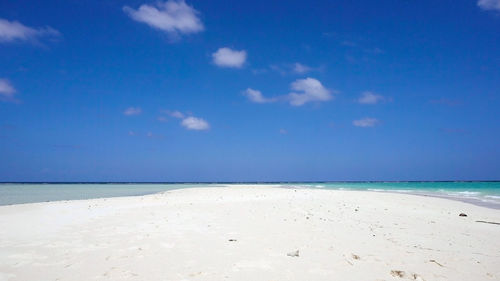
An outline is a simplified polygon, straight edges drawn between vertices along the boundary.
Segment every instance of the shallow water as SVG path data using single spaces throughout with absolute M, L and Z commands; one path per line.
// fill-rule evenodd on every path
M 206 184 L 202 185 L 192 184 L 117 184 L 113 183 L 105 184 L 100 183 L 98 184 L 77 183 L 73 184 L 55 184 L 51 183 L 43 184 L 12 184 L 6 183 L 0 185 L 0 205 L 6 205 L 26 203 L 44 202 L 49 201 L 74 200 L 100 198 L 130 196 L 134 196 L 150 194 L 176 189 L 207 186 Z
M 196 184 L 188 183 L 163 184 L 139 183 L 107 183 L 84 183 L 59 184 L 49 183 L 45 184 L 19 183 L 14 184 L 5 183 L 0 185 L 0 205 L 5 205 L 51 201 L 70 200 L 143 195 L 177 189 L 197 187 L 212 187 L 222 185 L 215 183 L 200 183 Z M 440 197 L 463 201 L 500 210 L 500 182 L 316 182 L 308 182 L 306 183 L 278 183 L 281 187 L 294 188 L 315 188 L 345 190 L 364 190 L 376 192 L 390 192 L 416 194 L 420 195 Z
M 365 190 L 377 192 L 388 192 L 403 193 L 429 196 L 446 198 L 470 203 L 491 208 L 500 209 L 500 181 L 485 181 L 467 182 L 461 181 L 459 182 L 336 182 L 314 183 L 292 183 L 282 185 L 288 187 L 302 187 L 347 190 Z

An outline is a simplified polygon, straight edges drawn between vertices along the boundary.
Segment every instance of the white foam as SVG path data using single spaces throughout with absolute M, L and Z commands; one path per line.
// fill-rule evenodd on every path
M 457 192 L 458 194 L 469 195 L 476 195 L 480 194 L 480 192 L 464 191 L 460 191 L 462 192 Z
M 383 192 L 388 190 L 380 189 L 367 189 L 370 191 Z

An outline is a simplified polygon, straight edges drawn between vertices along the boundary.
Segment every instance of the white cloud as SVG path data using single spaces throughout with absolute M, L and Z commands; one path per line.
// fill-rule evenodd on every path
M 295 63 L 293 66 L 293 70 L 295 73 L 302 74 L 309 72 L 314 69 L 310 67 L 299 63 Z
M 276 98 L 268 98 L 264 97 L 260 91 L 249 88 L 245 90 L 244 94 L 251 102 L 258 103 L 268 103 L 276 101 Z
M 138 115 L 142 113 L 142 109 L 139 107 L 130 107 L 126 109 L 123 113 L 123 114 L 127 116 Z
M 364 119 L 355 120 L 353 121 L 353 125 L 359 127 L 373 127 L 379 124 L 379 120 L 374 118 L 362 118 Z
M 288 133 L 289 132 L 285 129 L 281 128 L 279 131 L 280 134 L 284 134 L 283 135 Z
M 32 28 L 24 25 L 19 22 L 15 21 L 10 21 L 0 18 L 0 42 L 30 41 L 35 42 L 42 37 L 56 37 L 60 35 L 58 31 L 50 27 L 36 28 Z
M 174 111 L 168 110 L 164 110 L 163 112 L 174 118 L 181 119 L 180 124 L 184 127 L 189 130 L 206 130 L 210 129 L 210 125 L 209 124 L 206 120 L 192 116 L 189 112 L 186 114 L 176 110 Z
M 292 106 L 301 106 L 309 102 L 319 102 L 331 100 L 333 98 L 332 93 L 336 92 L 329 90 L 322 85 L 321 82 L 316 79 L 312 78 L 306 78 L 304 79 L 298 79 L 291 83 L 291 89 L 294 91 L 289 94 L 270 98 L 264 96 L 260 91 L 249 88 L 244 91 L 244 95 L 251 101 L 255 103 L 268 103 L 280 101 L 285 101 L 289 102 Z
M 245 50 L 238 51 L 225 47 L 221 48 L 219 48 L 216 52 L 212 54 L 213 60 L 215 64 L 221 67 L 240 68 L 242 67 L 246 60 L 247 56 L 247 54 Z
M 189 130 L 206 130 L 210 129 L 210 126 L 208 122 L 201 118 L 190 116 L 191 117 L 184 118 L 181 123 L 182 126 Z
M 477 4 L 481 9 L 486 10 L 495 10 L 500 11 L 500 0 L 479 0 L 477 3 Z
M 318 102 L 331 100 L 332 96 L 331 91 L 325 88 L 318 79 L 310 78 L 304 79 L 298 79 L 291 84 L 291 88 L 294 92 L 289 93 L 287 97 L 291 105 L 295 106 L 299 106 L 303 105 L 308 102 L 318 101 Z
M 16 101 L 15 96 L 16 94 L 16 90 L 12 85 L 9 80 L 5 79 L 0 79 L 0 101 L 9 101 L 14 102 Z
M 123 6 L 123 11 L 130 16 L 133 20 L 147 24 L 151 27 L 168 33 L 173 36 L 177 36 L 180 34 L 185 34 L 196 33 L 204 30 L 203 24 L 198 16 L 199 12 L 192 7 L 186 4 L 184 0 L 168 0 L 170 1 L 163 2 L 159 1 L 151 5 L 143 4 L 136 10 L 127 6 Z
M 386 100 L 387 99 L 382 96 L 377 94 L 369 91 L 366 91 L 365 93 L 364 91 L 358 99 L 358 102 L 361 104 L 376 104 L 380 102 L 382 102 Z

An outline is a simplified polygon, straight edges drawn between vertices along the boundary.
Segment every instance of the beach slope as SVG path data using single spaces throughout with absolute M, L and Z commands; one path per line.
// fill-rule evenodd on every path
M 500 280 L 500 225 L 486 222 L 500 222 L 500 211 L 444 199 L 411 195 L 358 191 L 277 188 L 272 186 L 241 186 L 184 189 L 144 196 L 25 204 L 0 207 L 0 280 L 236 280 L 467 280 Z

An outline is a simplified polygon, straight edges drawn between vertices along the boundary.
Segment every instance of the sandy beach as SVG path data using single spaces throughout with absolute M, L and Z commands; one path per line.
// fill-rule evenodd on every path
M 500 225 L 484 222 L 500 222 L 500 211 L 451 200 L 411 195 L 360 191 L 297 189 L 287 189 L 270 186 L 241 186 L 183 189 L 145 196 L 23 204 L 0 207 L 0 280 L 269 280 L 500 280 Z

